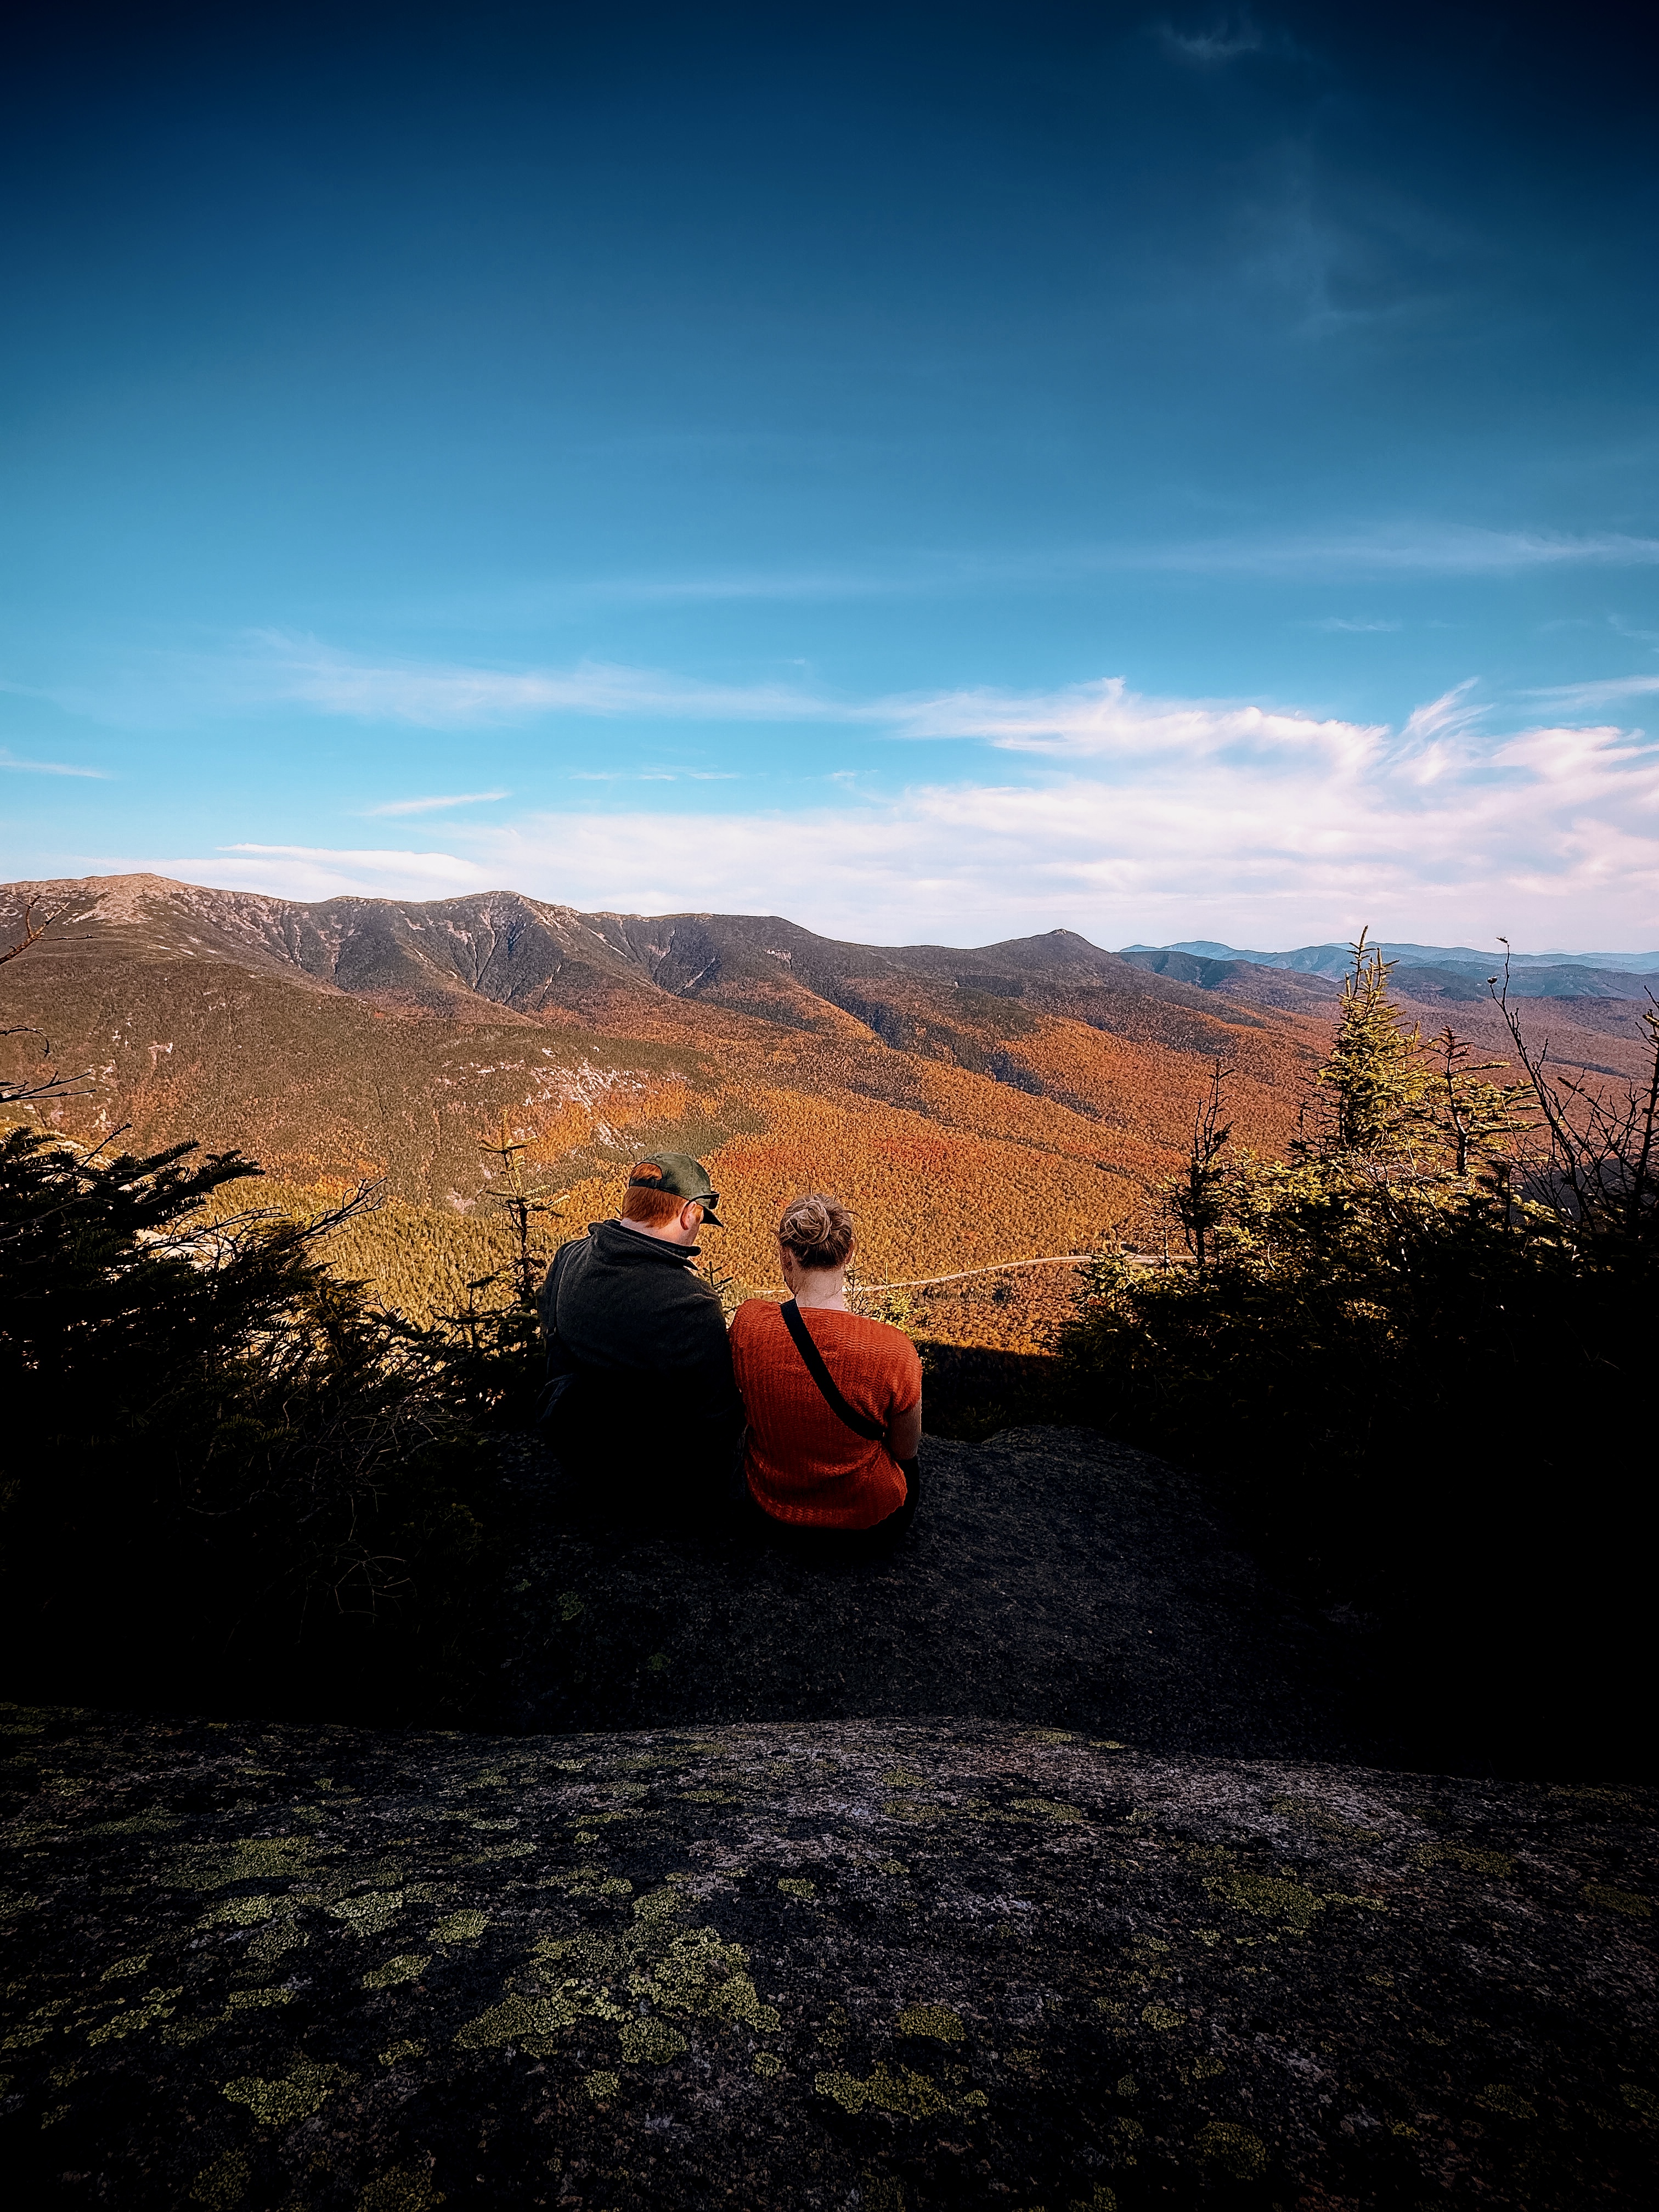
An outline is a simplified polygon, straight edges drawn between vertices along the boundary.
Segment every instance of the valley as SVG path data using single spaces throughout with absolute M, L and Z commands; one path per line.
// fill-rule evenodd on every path
M 505 1119 L 530 1176 L 563 1194 L 573 1229 L 615 1209 L 626 1164 L 650 1146 L 692 1151 L 709 1162 L 730 1226 L 711 1256 L 742 1285 L 771 1285 L 770 1224 L 803 1187 L 836 1190 L 860 1214 L 865 1279 L 913 1278 L 1087 1246 L 1112 1222 L 1134 1232 L 1151 1184 L 1175 1164 L 1184 1125 L 1218 1053 L 1237 1067 L 1232 1096 L 1241 1137 L 1275 1150 L 1291 1133 L 1301 1080 L 1324 1044 L 1328 1016 L 1252 1006 L 1143 972 L 1067 932 L 971 951 L 840 945 L 771 917 L 584 915 L 508 893 L 416 906 L 349 899 L 311 908 L 142 877 L 8 887 L 0 896 L 0 936 L 15 939 L 28 898 L 54 917 L 45 938 L 3 971 L 5 1021 L 42 1031 L 61 1073 L 90 1072 L 79 1093 L 45 1109 L 67 1134 L 146 1150 L 189 1139 L 259 1159 L 282 1198 L 314 1203 L 371 1176 L 428 1237 L 489 1238 L 489 1139 Z
M 314 1210 L 369 1178 L 382 1186 L 382 1209 L 337 1232 L 335 1263 L 418 1318 L 461 1300 L 466 1283 L 505 1262 L 505 1229 L 489 1201 L 503 1121 L 528 1178 L 563 1201 L 550 1243 L 616 1209 L 628 1161 L 651 1146 L 690 1150 L 709 1163 L 729 1226 L 704 1252 L 739 1294 L 773 1289 L 772 1222 L 803 1188 L 836 1191 L 859 1213 L 864 1281 L 908 1281 L 1089 1247 L 1113 1228 L 1132 1241 L 1152 1235 L 1148 1194 L 1176 1164 L 1215 1058 L 1226 1061 L 1235 1143 L 1277 1155 L 1291 1139 L 1306 1079 L 1329 1042 L 1339 988 L 1330 975 L 1140 947 L 1122 957 L 1065 930 L 979 948 L 870 946 L 824 939 L 776 916 L 591 915 L 506 891 L 424 903 L 347 897 L 312 905 L 131 875 L 0 886 L 0 943 L 15 942 L 30 902 L 46 934 L 0 972 L 0 1008 L 13 1076 L 47 1064 L 86 1080 L 35 1112 L 66 1134 L 145 1152 L 194 1138 L 208 1151 L 239 1148 L 265 1168 L 265 1182 L 234 1187 L 233 1201 Z M 899 1315 L 944 1340 L 1020 1348 L 1040 1340 L 1071 1287 L 1063 1269 L 906 1292 Z M 1529 1003 L 1564 1064 L 1612 1073 L 1637 1071 L 1641 980 L 1631 975 L 1629 1001 L 1594 995 Z M 1474 989 L 1452 1000 L 1402 1000 L 1427 1031 L 1449 1019 L 1486 1049 L 1506 1044 L 1495 1008 Z

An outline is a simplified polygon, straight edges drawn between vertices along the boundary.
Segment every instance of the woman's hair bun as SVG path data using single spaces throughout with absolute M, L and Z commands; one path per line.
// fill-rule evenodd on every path
M 823 1194 L 811 1194 L 795 1200 L 783 1213 L 778 1232 L 781 1243 L 793 1252 L 799 1265 L 811 1271 L 843 1267 L 854 1246 L 853 1218 L 849 1212 L 833 1199 Z

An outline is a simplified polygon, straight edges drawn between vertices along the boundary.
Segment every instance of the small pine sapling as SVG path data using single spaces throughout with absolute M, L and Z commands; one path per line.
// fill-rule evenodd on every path
M 508 1271 L 516 1305 L 531 1308 L 550 1255 L 538 1249 L 532 1241 L 532 1223 L 544 1218 L 562 1218 L 568 1201 L 551 1184 L 528 1182 L 520 1157 L 528 1148 L 528 1141 L 514 1139 L 505 1109 L 495 1139 L 480 1140 L 480 1150 L 501 1163 L 499 1169 L 488 1171 L 492 1185 L 482 1194 L 486 1201 L 505 1212 L 514 1237 L 515 1250 Z M 485 1287 L 490 1278 L 469 1285 L 469 1290 Z
M 1166 1203 L 1178 1224 L 1189 1255 L 1200 1270 L 1214 1255 L 1214 1237 L 1227 1218 L 1226 1172 L 1219 1159 L 1231 1136 L 1232 1124 L 1221 1121 L 1223 1087 L 1234 1071 L 1218 1056 L 1213 1064 L 1209 1087 L 1197 1108 L 1189 1139 L 1187 1164 L 1181 1176 L 1169 1180 L 1163 1187 Z

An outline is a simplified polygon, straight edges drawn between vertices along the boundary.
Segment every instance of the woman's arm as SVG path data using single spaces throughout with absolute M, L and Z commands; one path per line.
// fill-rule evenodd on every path
M 885 1439 L 886 1449 L 896 1461 L 902 1462 L 913 1459 L 917 1455 L 922 1429 L 922 1405 L 919 1401 L 913 1408 L 896 1415 L 890 1423 Z

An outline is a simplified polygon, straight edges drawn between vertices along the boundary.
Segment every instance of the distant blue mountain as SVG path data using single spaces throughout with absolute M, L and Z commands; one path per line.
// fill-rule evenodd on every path
M 1325 994 L 1349 970 L 1352 958 L 1347 945 L 1333 943 L 1277 953 L 1237 949 L 1211 940 L 1190 940 L 1164 947 L 1136 945 L 1122 948 L 1120 957 L 1139 967 L 1231 995 L 1274 1004 L 1302 1003 L 1289 993 Z M 1516 954 L 1510 957 L 1509 990 L 1511 997 L 1615 1000 L 1643 998 L 1648 977 L 1659 973 L 1659 952 L 1639 954 Z M 1502 949 L 1486 954 L 1465 947 L 1441 947 L 1382 942 L 1373 948 L 1395 964 L 1393 982 L 1402 996 L 1420 1001 L 1467 1001 L 1486 997 L 1488 978 L 1502 972 Z M 1251 970 L 1276 969 L 1288 979 L 1272 992 L 1246 983 Z
M 1352 962 L 1346 945 L 1332 943 L 1278 952 L 1238 949 L 1212 940 L 1188 940 L 1161 947 L 1138 945 L 1122 949 L 1125 953 L 1175 950 L 1208 959 L 1238 962 L 1333 977 L 1344 975 Z M 1578 969 L 1630 975 L 1659 973 L 1659 951 L 1631 953 L 1554 951 L 1510 954 L 1510 970 Z M 1483 975 L 1500 972 L 1504 957 L 1501 945 L 1485 951 L 1470 948 L 1382 942 L 1374 947 L 1384 958 L 1413 969 L 1479 969 Z

